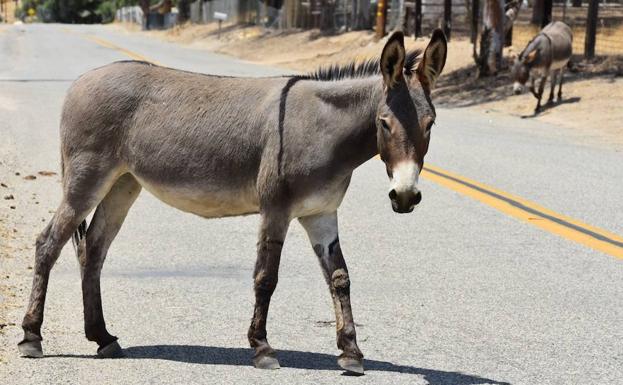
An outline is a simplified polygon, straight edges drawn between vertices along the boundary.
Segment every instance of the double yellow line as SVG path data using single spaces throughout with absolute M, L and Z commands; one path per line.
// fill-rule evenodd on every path
M 557 213 L 527 200 L 447 171 L 437 167 L 428 165 L 422 171 L 422 176 L 440 185 L 467 196 L 494 208 L 506 214 L 549 232 L 560 236 L 564 238 L 623 260 L 623 238 L 615 234 L 584 223 L 580 221 Z M 83 35 L 87 38 L 102 46 L 118 51 L 133 59 L 158 64 L 157 62 L 139 54 L 114 44 L 108 41 L 94 36 Z
M 428 165 L 424 167 L 421 175 L 426 178 L 440 185 L 477 200 L 502 212 L 537 227 L 575 242 L 618 258 L 623 259 L 623 238 L 615 234 L 584 223 L 580 221 L 557 213 L 532 202 L 486 185 L 449 172 L 440 168 Z
M 158 62 L 147 57 L 125 48 L 117 45 L 107 40 L 92 35 L 79 33 L 72 30 L 64 26 L 62 29 L 65 33 L 75 34 L 92 41 L 99 45 L 110 49 L 115 50 L 125 55 L 134 60 L 142 61 L 150 63 L 157 65 L 161 65 Z
M 134 60 L 137 60 L 159 65 L 156 61 L 148 58 L 144 56 L 130 50 L 124 48 L 106 40 L 90 35 L 85 35 L 85 37 L 94 42 L 104 47 L 115 50 L 124 54 Z

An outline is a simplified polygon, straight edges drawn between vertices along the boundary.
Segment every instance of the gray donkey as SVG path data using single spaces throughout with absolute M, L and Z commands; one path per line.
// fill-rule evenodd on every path
M 551 87 L 548 104 L 553 102 L 556 83 L 559 78 L 558 102 L 562 99 L 563 72 L 572 55 L 572 32 L 569 26 L 556 20 L 544 27 L 527 45 L 520 55 L 516 57 L 511 73 L 514 83 L 513 89 L 515 94 L 520 94 L 526 82 L 531 79 L 530 91 L 538 100 L 535 113 L 541 111 L 541 100 L 547 78 L 551 73 Z M 539 78 L 538 93 L 535 89 L 535 79 Z
M 394 212 L 410 213 L 422 198 L 417 183 L 428 148 L 435 111 L 429 95 L 445 64 L 447 47 L 443 32 L 436 30 L 423 54 L 405 51 L 402 32 L 391 34 L 379 59 L 339 67 L 335 66 L 302 76 L 251 78 L 212 76 L 165 68 L 141 62 L 117 62 L 85 73 L 70 87 L 63 107 L 60 130 L 64 196 L 50 223 L 37 238 L 33 284 L 30 300 L 22 325 L 25 335 L 18 348 L 23 356 L 42 357 L 41 332 L 49 273 L 63 247 L 73 234 L 81 271 L 86 339 L 97 342 L 99 357 L 117 357 L 123 354 L 116 337 L 108 333 L 104 320 L 100 289 L 100 274 L 107 251 L 142 187 L 172 207 L 208 218 L 260 213 L 260 223 L 254 279 L 255 305 L 247 340 L 255 350 L 254 365 L 259 368 L 279 368 L 276 353 L 267 342 L 266 323 L 270 300 L 277 283 L 281 249 L 291 220 L 297 218 L 306 231 L 330 289 L 335 309 L 338 347 L 343 351 L 337 363 L 348 372 L 363 373 L 362 354 L 357 344 L 349 294 L 349 276 L 339 243 L 337 213 L 355 168 L 380 153 L 390 179 L 389 197 Z M 88 230 L 85 219 L 91 210 L 96 209 Z

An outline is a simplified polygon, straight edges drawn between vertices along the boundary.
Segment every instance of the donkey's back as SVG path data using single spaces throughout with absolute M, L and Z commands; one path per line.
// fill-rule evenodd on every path
M 177 208 L 206 217 L 237 215 L 257 212 L 258 201 L 255 183 L 262 163 L 262 155 L 273 139 L 265 127 L 276 126 L 277 104 L 283 78 L 264 78 L 258 79 L 211 76 L 170 69 L 139 62 L 118 62 L 88 72 L 75 82 L 68 92 L 61 119 L 61 147 L 65 174 L 72 173 L 72 179 L 76 180 L 76 173 L 82 173 L 96 181 L 115 181 L 121 174 L 130 173 L 144 187 L 163 201 Z
M 542 31 L 549 41 L 548 50 L 551 57 L 550 69 L 559 69 L 566 66 L 572 54 L 572 45 L 573 37 L 571 28 L 563 22 L 555 21 L 546 26 Z

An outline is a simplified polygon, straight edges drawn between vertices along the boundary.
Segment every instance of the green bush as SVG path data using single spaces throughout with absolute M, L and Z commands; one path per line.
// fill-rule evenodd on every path
M 25 19 L 28 15 L 28 10 L 32 8 L 36 13 L 37 17 L 40 21 L 47 22 L 76 23 L 104 23 L 113 22 L 116 9 L 124 6 L 137 4 L 139 0 L 23 0 L 21 5 L 15 12 L 16 18 Z
M 100 3 L 95 12 L 99 17 L 102 23 L 109 23 L 114 21 L 115 16 L 116 8 L 114 0 L 107 0 Z

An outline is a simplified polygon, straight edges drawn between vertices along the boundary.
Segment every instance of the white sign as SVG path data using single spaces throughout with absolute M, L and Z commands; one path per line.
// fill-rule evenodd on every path
M 222 21 L 225 21 L 227 19 L 227 15 L 226 13 L 218 12 L 214 12 L 214 19 Z

